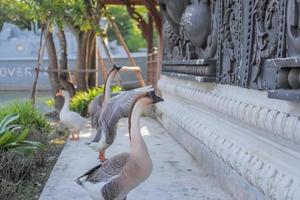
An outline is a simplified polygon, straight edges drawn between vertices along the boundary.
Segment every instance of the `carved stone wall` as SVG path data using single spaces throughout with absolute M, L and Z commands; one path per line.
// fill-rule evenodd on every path
M 183 80 L 162 75 L 158 85 L 166 102 L 157 105 L 158 119 L 176 139 L 180 143 L 211 173 L 220 181 L 222 186 L 237 199 L 250 200 L 254 199 L 295 200 L 300 199 L 300 108 L 296 105 L 266 99 L 266 92 L 260 91 L 250 94 L 248 90 L 231 86 L 223 86 L 211 83 L 198 83 L 194 81 Z
M 201 76 L 203 81 L 208 82 L 215 82 L 223 84 L 237 85 L 241 87 L 268 91 L 269 97 L 300 102 L 300 57 L 300 0 L 187 0 L 183 1 L 177 0 L 158 0 L 165 16 L 164 31 L 164 64 L 162 68 L 164 74 L 173 76 L 188 77 L 181 74 L 188 75 L 189 79 L 193 76 Z M 207 63 L 205 64 L 188 64 L 188 63 Z M 210 68 L 210 70 L 200 69 L 201 68 Z
M 184 1 L 160 0 L 159 3 L 165 14 L 164 49 L 162 75 L 158 85 L 165 102 L 156 106 L 158 119 L 176 140 L 186 148 L 203 167 L 218 179 L 222 186 L 237 200 L 300 200 L 300 194 L 300 44 L 300 0 L 188 0 Z

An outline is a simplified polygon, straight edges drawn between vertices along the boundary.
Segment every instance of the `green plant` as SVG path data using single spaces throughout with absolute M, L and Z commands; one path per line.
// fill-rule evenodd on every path
M 19 193 L 22 186 L 26 184 L 25 181 L 32 179 L 32 174 L 36 168 L 35 169 L 34 162 L 34 158 L 33 154 L 25 154 L 22 152 L 10 151 L 6 151 L 0 150 L 0 189 L 1 187 L 0 194 L 0 199 L 20 199 L 16 198 L 18 193 Z
M 51 98 L 47 100 L 46 99 L 45 103 L 48 107 L 53 108 L 54 108 L 55 104 L 55 102 L 53 98 Z
M 4 133 L 4 132 L 13 131 L 13 130 L 21 128 L 19 125 L 8 125 L 19 117 L 18 114 L 14 113 L 14 114 L 7 115 L 0 123 L 0 135 Z
M 50 126 L 49 124 L 42 114 L 34 106 L 31 102 L 23 102 L 21 103 L 14 103 L 10 104 L 5 107 L 0 108 L 0 120 L 3 120 L 6 116 L 11 114 L 13 113 L 17 113 L 19 117 L 14 121 L 14 124 L 20 125 L 21 127 L 26 128 L 30 130 L 30 132 L 35 129 L 44 131 L 45 132 L 49 132 L 50 130 Z
M 25 139 L 27 138 L 29 133 L 29 129 L 25 129 L 21 131 L 17 130 L 22 128 L 20 127 L 22 126 L 15 124 L 10 124 L 15 121 L 19 118 L 18 114 L 14 113 L 7 116 L 0 122 L 0 150 L 5 151 L 11 150 L 14 151 L 28 153 L 32 153 L 43 146 L 41 143 L 27 140 Z
M 73 98 L 71 100 L 70 105 L 70 109 L 78 113 L 83 116 L 87 116 L 87 112 L 89 103 L 97 96 L 100 94 L 102 94 L 104 91 L 103 85 L 102 87 L 89 89 L 87 92 L 77 92 Z M 112 86 L 111 89 L 111 93 L 117 93 L 121 91 L 121 87 L 119 86 Z
M 147 46 L 146 41 L 144 37 L 135 20 L 132 19 L 129 15 L 125 7 L 119 6 L 108 6 L 107 9 L 108 13 L 114 18 L 117 25 L 128 47 L 131 52 L 136 52 L 138 51 L 142 48 L 146 48 Z M 136 6 L 136 12 L 140 14 L 146 21 L 147 19 L 148 12 L 146 8 L 142 6 Z M 112 27 L 109 27 L 107 32 L 107 36 L 110 42 L 111 41 L 118 40 L 114 32 Z M 155 31 L 154 33 L 154 44 L 155 44 L 157 37 L 157 35 Z

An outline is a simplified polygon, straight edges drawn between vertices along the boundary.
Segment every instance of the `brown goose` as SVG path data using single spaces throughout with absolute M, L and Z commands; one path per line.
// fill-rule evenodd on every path
M 146 145 L 141 134 L 139 118 L 143 111 L 148 105 L 157 103 L 164 100 L 155 95 L 154 91 L 137 96 L 131 108 L 129 119 L 129 131 L 131 146 L 130 153 L 125 153 L 117 155 L 95 167 L 90 170 L 82 176 L 77 179 L 76 182 L 88 191 L 89 195 L 94 199 L 101 200 L 124 200 L 129 192 L 135 188 L 149 177 L 152 171 L 152 162 Z M 86 177 L 84 181 L 80 180 L 84 177 Z
M 104 85 L 104 94 L 101 94 L 92 100 L 88 107 L 88 110 L 89 114 L 91 117 L 92 128 L 98 129 L 99 127 L 100 129 L 100 124 L 98 124 L 98 120 L 101 114 L 103 106 L 106 105 L 106 104 L 110 97 L 110 90 L 112 82 L 117 73 L 122 67 L 116 66 L 118 65 L 113 65 L 113 67 L 108 74 Z
M 130 109 L 135 99 L 139 96 L 148 92 L 153 91 L 153 86 L 147 86 L 145 87 L 139 88 L 129 91 L 123 92 L 118 95 L 113 97 L 107 102 L 107 106 L 102 110 L 102 113 L 99 118 L 98 124 L 101 124 L 101 128 L 98 129 L 96 134 L 92 142 L 88 143 L 88 146 L 99 153 L 99 159 L 104 162 L 105 158 L 105 150 L 114 142 L 116 134 L 116 125 L 119 120 L 124 117 L 127 117 L 130 111 Z

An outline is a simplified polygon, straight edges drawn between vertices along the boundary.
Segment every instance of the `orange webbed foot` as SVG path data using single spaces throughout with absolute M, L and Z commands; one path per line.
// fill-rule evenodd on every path
M 99 152 L 99 157 L 98 157 L 100 161 L 104 162 L 105 160 L 105 151 L 104 150 Z

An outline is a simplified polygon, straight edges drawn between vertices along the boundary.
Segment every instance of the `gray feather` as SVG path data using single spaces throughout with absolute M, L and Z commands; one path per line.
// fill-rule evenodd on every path
M 88 111 L 91 118 L 91 120 L 92 128 L 96 128 L 96 129 L 100 128 L 99 123 L 98 125 L 98 120 L 101 114 L 103 98 L 104 95 L 102 94 L 100 94 L 94 98 L 90 103 L 88 107 Z
M 99 142 L 102 133 L 106 134 L 107 142 L 108 144 L 112 144 L 115 138 L 116 133 L 115 132 L 115 126 L 120 119 L 124 117 L 128 117 L 131 108 L 133 103 L 134 103 L 135 99 L 146 92 L 150 91 L 152 88 L 151 86 L 147 86 L 145 87 L 139 88 L 129 91 L 123 92 L 118 95 L 111 98 L 108 102 L 106 107 L 103 111 L 101 115 L 98 120 L 98 123 L 101 124 L 101 130 L 98 130 L 93 140 L 93 142 Z
M 127 162 L 129 157 L 129 154 L 127 153 L 123 153 L 112 157 L 109 159 L 103 162 L 100 166 L 93 168 L 86 173 L 85 172 L 86 180 L 86 181 L 95 183 L 100 182 L 107 181 L 114 176 L 118 175 Z

